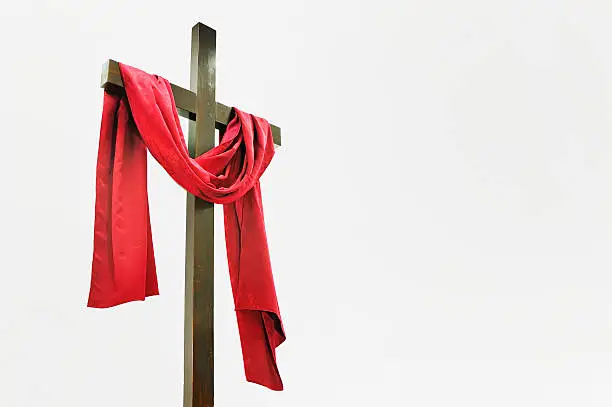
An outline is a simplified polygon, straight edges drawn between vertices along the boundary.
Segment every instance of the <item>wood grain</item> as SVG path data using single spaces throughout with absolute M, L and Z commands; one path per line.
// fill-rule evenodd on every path
M 185 294 L 184 381 L 184 407 L 214 407 L 214 205 L 187 193 L 187 200 Z M 194 108 L 196 116 L 189 123 L 188 143 L 190 155 L 194 157 L 215 147 L 215 75 L 216 31 L 200 23 L 192 28 L 192 43 L 190 85 L 192 91 L 197 95 Z

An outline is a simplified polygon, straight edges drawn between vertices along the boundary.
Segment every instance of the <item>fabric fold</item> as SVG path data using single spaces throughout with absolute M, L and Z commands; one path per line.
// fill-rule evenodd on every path
M 274 156 L 274 147 L 270 125 L 266 120 L 232 108 L 232 117 L 217 146 L 196 158 L 190 158 L 169 81 L 123 64 L 119 64 L 126 95 L 115 95 L 105 91 L 96 174 L 96 194 L 92 272 L 88 308 L 106 308 L 159 295 L 151 230 L 147 188 L 147 150 L 182 188 L 201 199 L 223 205 L 228 263 L 243 356 L 246 379 L 274 390 L 283 390 L 283 385 L 277 366 L 275 349 L 286 339 L 277 300 L 268 248 L 259 180 Z

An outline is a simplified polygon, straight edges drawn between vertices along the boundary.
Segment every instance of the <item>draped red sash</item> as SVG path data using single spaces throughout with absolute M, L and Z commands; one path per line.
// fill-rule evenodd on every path
M 234 108 L 232 118 L 218 146 L 195 158 L 189 157 L 169 81 L 120 63 L 126 95 L 118 96 L 105 91 L 97 166 L 93 261 L 88 307 L 106 308 L 160 294 L 158 288 L 150 222 L 147 188 L 147 150 L 179 185 L 192 194 L 206 201 L 223 205 L 228 263 L 247 381 L 260 384 L 274 390 L 283 390 L 283 385 L 277 368 L 275 349 L 286 339 L 277 301 L 268 250 L 259 180 L 274 155 L 272 132 L 267 121 Z

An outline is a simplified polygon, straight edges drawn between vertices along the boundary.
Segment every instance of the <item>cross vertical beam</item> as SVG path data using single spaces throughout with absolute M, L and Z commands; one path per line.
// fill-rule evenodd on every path
M 213 407 L 214 403 L 214 232 L 214 205 L 187 193 L 186 226 L 185 310 L 184 347 L 184 407 Z M 196 94 L 195 119 L 189 121 L 188 145 L 190 156 L 195 157 L 207 151 L 215 146 L 215 123 L 216 113 L 215 90 L 216 50 L 216 31 L 198 22 L 192 29 L 192 43 L 190 81 L 190 90 Z

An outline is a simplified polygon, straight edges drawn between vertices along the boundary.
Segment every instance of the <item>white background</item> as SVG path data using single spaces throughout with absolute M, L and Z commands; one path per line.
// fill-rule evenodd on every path
M 612 5 L 606 1 L 440 1 L 125 1 L 5 1 L 0 8 L 1 147 L 0 166 L 0 407 L 62 406 L 89 407 L 182 406 L 182 384 L 185 193 L 151 160 L 150 199 L 161 296 L 107 310 L 87 309 L 92 243 L 95 167 L 102 97 L 99 81 L 102 63 L 110 57 L 188 86 L 191 26 L 200 21 L 217 29 L 217 100 L 261 116 L 282 127 L 283 143 L 262 181 L 267 226 L 280 306 L 289 340 L 278 350 L 279 366 L 287 390 L 279 393 L 245 382 L 224 250 L 221 208 L 216 209 L 216 406 L 270 406 L 561 407 L 612 406 L 612 24 Z

